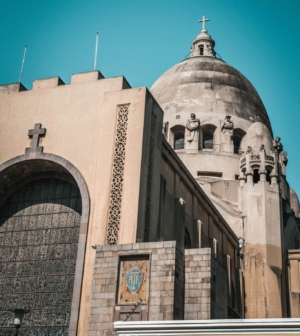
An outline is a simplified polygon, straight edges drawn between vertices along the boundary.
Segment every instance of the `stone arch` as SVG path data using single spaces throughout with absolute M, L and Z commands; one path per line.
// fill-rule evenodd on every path
M 214 144 L 216 144 L 216 132 L 215 132 L 217 128 L 215 125 L 211 124 L 203 124 L 201 127 L 202 132 L 201 137 L 201 148 L 204 149 L 209 149 L 213 150 L 214 148 Z
M 171 141 L 173 142 L 171 143 L 174 149 L 175 150 L 180 149 L 184 149 L 185 137 L 185 127 L 181 125 L 176 125 L 171 128 L 172 137 Z
M 232 139 L 234 146 L 234 154 L 239 154 L 239 151 L 242 150 L 241 145 L 243 139 L 246 134 L 246 133 L 243 129 L 239 128 L 235 128 L 233 131 L 233 135 Z
M 77 335 L 77 329 L 82 282 L 87 233 L 90 207 L 90 202 L 88 190 L 85 180 L 77 168 L 67 160 L 57 155 L 46 153 L 41 153 L 34 157 L 29 157 L 24 154 L 11 159 L 5 162 L 0 165 L 0 207 L 4 204 L 7 199 L 17 190 L 26 184 L 35 180 L 50 177 L 55 177 L 66 181 L 77 186 L 80 191 L 82 202 L 82 211 L 79 236 L 75 273 L 69 330 L 69 335 Z

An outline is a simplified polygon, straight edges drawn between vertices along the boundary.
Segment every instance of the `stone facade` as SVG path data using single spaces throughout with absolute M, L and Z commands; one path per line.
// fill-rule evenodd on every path
M 120 273 L 120 259 L 130 256 L 133 260 L 139 256 L 149 256 L 149 265 L 147 302 L 143 302 L 134 310 L 134 314 L 130 315 L 127 321 L 138 321 L 147 320 L 151 321 L 162 320 L 187 320 L 219 318 L 224 318 L 228 316 L 227 294 L 228 276 L 225 269 L 212 254 L 211 248 L 184 250 L 180 245 L 173 241 L 166 242 L 145 243 L 105 246 L 97 246 L 92 285 L 92 293 L 90 307 L 88 334 L 90 336 L 107 335 L 113 332 L 113 321 L 124 321 L 134 308 L 134 303 L 122 303 L 118 302 L 120 287 L 119 279 Z
M 289 303 L 286 298 L 289 290 L 286 279 L 287 275 L 285 250 L 300 249 L 300 233 L 297 222 L 299 221 L 299 200 L 295 192 L 290 190 L 287 178 L 287 153 L 283 149 L 280 137 L 274 137 L 268 114 L 257 92 L 250 82 L 238 71 L 217 57 L 213 50 L 215 43 L 204 27 L 192 44 L 190 57 L 169 69 L 152 85 L 151 92 L 164 111 L 164 124 L 168 126 L 168 131 L 164 133 L 165 138 L 177 154 L 234 232 L 243 242 L 240 248 L 243 255 L 243 271 L 245 278 L 246 297 L 245 302 L 245 318 L 287 317 L 290 313 Z M 190 117 L 197 121 L 199 137 L 197 146 L 191 151 L 189 141 Z M 231 283 L 228 291 L 235 292 L 238 288 L 231 289 Z M 239 278 L 236 273 L 230 279 Z
M 17 266 L 23 259 L 21 237 L 28 236 L 27 213 L 39 208 L 32 203 L 36 196 L 26 186 L 34 182 L 43 190 L 46 178 L 60 180 L 77 188 L 81 202 L 76 240 L 77 249 L 71 256 L 76 268 L 72 271 L 73 291 L 68 290 L 71 300 L 66 312 L 65 329 L 69 335 L 108 335 L 114 333 L 113 322 L 127 318 L 131 321 L 202 319 L 299 316 L 299 200 L 295 192 L 290 190 L 286 174 L 287 156 L 278 136 L 274 140 L 268 115 L 258 94 L 246 78 L 233 68 L 215 57 L 214 42 L 204 28 L 193 44 L 190 58 L 173 67 L 155 83 L 150 93 L 147 88 L 131 88 L 124 77 L 106 78 L 98 71 L 74 74 L 68 86 L 58 77 L 35 80 L 31 91 L 19 83 L 0 86 L 0 142 L 6 146 L 0 146 L 0 210 L 2 246 L 5 255 L 2 263 L 10 272 L 1 274 L 4 282 L 12 277 L 29 277 L 26 266 L 23 273 Z M 26 328 L 50 328 L 60 332 L 61 315 L 39 315 L 36 305 L 32 307 L 32 296 L 19 293 L 3 293 L 1 300 L 0 328 L 12 331 L 11 310 L 24 307 L 38 312 L 26 318 Z M 69 207 L 64 199 L 45 196 L 46 202 L 66 211 L 61 214 L 61 223 L 54 220 L 53 241 L 58 244 L 64 237 L 56 238 L 57 227 L 62 228 Z M 43 265 L 43 259 L 51 259 L 52 248 L 47 252 L 38 237 L 33 243 L 36 253 L 33 265 Z M 49 270 L 53 279 L 64 270 L 60 266 Z M 16 213 L 24 226 L 12 225 Z M 56 295 L 52 302 L 55 308 L 62 301 Z M 52 213 L 47 217 L 51 223 L 58 213 Z M 13 294 L 16 300 L 7 300 L 7 294 Z M 67 257 L 68 248 L 60 247 Z M 12 236 L 15 246 L 8 246 Z M 52 289 L 58 284 L 53 280 Z M 47 228 L 31 227 L 34 230 Z

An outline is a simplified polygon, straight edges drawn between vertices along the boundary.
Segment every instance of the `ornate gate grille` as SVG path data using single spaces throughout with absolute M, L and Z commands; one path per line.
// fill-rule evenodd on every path
M 22 308 L 30 309 L 30 314 L 26 313 L 19 335 L 68 335 L 78 241 L 82 204 L 79 189 L 67 182 L 57 179 L 44 179 L 28 184 L 12 195 L 0 210 L 0 325 L 1 335 L 11 335 L 13 327 L 13 320 L 14 314 L 10 312 L 11 309 Z

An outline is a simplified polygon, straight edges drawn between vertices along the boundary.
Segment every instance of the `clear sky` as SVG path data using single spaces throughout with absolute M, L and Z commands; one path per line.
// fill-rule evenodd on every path
M 287 177 L 291 187 L 300 195 L 299 111 L 300 101 L 299 87 L 300 79 L 300 0 L 98 0 L 0 0 L 0 38 L 1 42 L 0 65 L 0 85 L 18 81 L 23 53 L 24 44 L 28 44 L 27 56 L 24 69 L 22 83 L 30 90 L 34 79 L 58 76 L 68 85 L 72 73 L 92 70 L 94 61 L 95 33 L 99 30 L 99 48 L 97 68 L 107 77 L 124 75 L 132 87 L 145 86 L 150 87 L 157 78 L 169 68 L 182 60 L 189 52 L 191 43 L 201 29 L 198 20 L 204 15 L 210 18 L 207 27 L 209 33 L 217 43 L 215 49 L 225 61 L 243 73 L 257 89 L 267 109 L 273 128 L 274 136 L 281 136 L 284 148 L 288 153 Z

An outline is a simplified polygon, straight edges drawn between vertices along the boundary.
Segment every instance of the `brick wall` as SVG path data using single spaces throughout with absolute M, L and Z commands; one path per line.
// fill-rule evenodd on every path
M 116 309 L 119 309 L 116 298 L 119 258 L 123 256 L 132 256 L 140 254 L 149 254 L 150 260 L 149 288 L 148 301 L 147 305 L 141 307 L 147 310 L 146 319 L 151 320 L 164 320 L 183 319 L 183 315 L 184 269 L 184 250 L 174 242 L 170 241 L 168 242 L 144 243 L 104 246 L 97 246 L 93 277 L 88 330 L 88 336 L 110 335 L 113 331 L 113 325 L 116 315 Z M 141 311 L 140 307 L 137 312 Z
M 226 318 L 227 310 L 227 275 L 224 269 L 212 255 L 211 248 L 191 249 L 184 250 L 176 241 L 144 243 L 104 246 L 97 246 L 92 286 L 88 332 L 88 336 L 113 335 L 113 322 L 117 320 L 124 320 L 134 306 L 129 304 L 122 304 L 117 302 L 119 262 L 121 258 L 128 256 L 133 257 L 140 255 L 149 255 L 148 288 L 147 303 L 142 303 L 136 310 L 129 320 L 174 320 L 187 319 L 194 320 L 199 319 Z M 219 304 L 223 307 L 220 311 Z
M 210 248 L 203 248 L 201 249 L 191 249 L 185 250 L 185 294 L 184 315 L 184 319 L 188 320 L 203 319 L 211 319 L 211 284 L 212 280 L 211 267 L 211 261 L 212 257 Z

